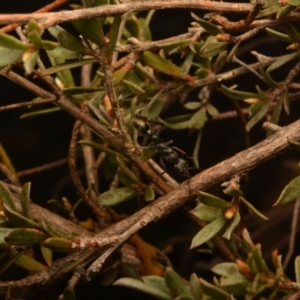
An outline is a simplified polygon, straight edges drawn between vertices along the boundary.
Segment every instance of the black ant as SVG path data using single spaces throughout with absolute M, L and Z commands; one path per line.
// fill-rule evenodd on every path
M 165 170 L 164 160 L 174 165 L 174 169 L 180 174 L 190 179 L 190 174 L 189 169 L 192 169 L 188 165 L 187 160 L 181 158 L 179 154 L 183 155 L 188 157 L 185 152 L 175 147 L 168 146 L 174 142 L 171 140 L 166 142 L 159 138 L 159 135 L 165 126 L 164 123 L 158 120 L 154 120 L 137 114 L 135 118 L 131 121 L 137 130 L 140 135 L 150 138 L 151 142 L 148 147 L 160 154 L 160 162 Z M 152 130 L 152 124 L 158 124 L 162 127 L 156 132 Z

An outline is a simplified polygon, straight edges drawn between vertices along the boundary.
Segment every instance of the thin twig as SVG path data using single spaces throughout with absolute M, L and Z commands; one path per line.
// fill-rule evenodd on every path
M 30 176 L 34 174 L 42 172 L 47 171 L 56 167 L 58 167 L 68 163 L 68 159 L 64 158 L 66 159 L 61 159 L 54 162 L 49 163 L 36 167 L 21 171 L 17 172 L 17 176 L 19 177 Z
M 60 23 L 83 19 L 88 19 L 96 17 L 118 15 L 133 11 L 144 11 L 181 8 L 182 9 L 199 9 L 218 12 L 222 13 L 226 12 L 245 13 L 250 13 L 253 9 L 253 5 L 246 3 L 240 3 L 218 2 L 210 1 L 188 0 L 190 1 L 172 0 L 168 1 L 152 0 L 153 1 L 139 2 L 133 2 L 114 5 L 104 5 L 96 7 L 70 11 L 64 11 L 49 13 L 16 14 L 0 15 L 0 24 L 22 23 L 23 24 L 32 19 L 36 20 L 44 27 L 49 27 Z
M 298 222 L 298 218 L 300 210 L 300 197 L 298 197 L 295 201 L 294 207 L 292 220 L 291 223 L 291 230 L 290 235 L 289 246 L 287 254 L 283 263 L 283 269 L 286 269 L 292 256 L 294 252 L 294 249 L 297 231 Z
M 43 7 L 36 11 L 35 11 L 36 13 L 41 12 L 47 12 L 52 10 L 64 4 L 70 0 L 55 0 L 55 1 Z M 18 23 L 14 23 L 9 25 L 8 25 L 2 28 L 0 28 L 0 32 L 1 32 L 5 33 L 13 30 L 20 26 L 20 24 Z
M 3 106 L 0 107 L 0 111 L 2 111 L 19 108 L 29 106 L 42 104 L 54 102 L 56 99 L 55 95 L 54 97 L 47 99 L 41 99 L 35 100 L 19 103 L 11 104 Z

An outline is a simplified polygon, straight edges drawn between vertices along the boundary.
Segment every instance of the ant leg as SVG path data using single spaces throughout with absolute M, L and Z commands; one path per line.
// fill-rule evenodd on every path
M 164 175 L 162 174 L 166 173 L 166 168 L 163 161 L 163 155 L 161 155 L 160 158 L 160 163 L 162 167 L 164 170 L 164 172 L 159 175 Z
M 190 159 L 192 159 L 194 158 L 188 155 L 187 154 L 187 153 L 182 150 L 181 149 L 176 147 L 172 147 L 172 148 L 181 154 L 181 155 L 186 157 Z

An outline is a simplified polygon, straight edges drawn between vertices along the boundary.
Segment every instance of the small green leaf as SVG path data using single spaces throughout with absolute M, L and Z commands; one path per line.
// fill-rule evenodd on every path
M 227 239 L 228 240 L 230 240 L 231 235 L 234 230 L 238 225 L 241 219 L 240 213 L 238 212 L 237 212 L 234 217 L 234 218 L 230 220 L 230 224 L 227 226 L 226 230 L 223 235 L 223 237 Z
M 199 279 L 195 273 L 194 273 L 192 274 L 191 274 L 189 283 L 190 283 L 191 292 L 194 298 L 197 299 L 202 299 L 203 295 L 203 290 L 202 292 L 201 286 L 199 280 Z
M 226 292 L 219 287 L 207 282 L 204 280 L 200 278 L 199 280 L 204 293 L 206 296 L 210 296 L 210 299 L 226 300 L 230 299 L 231 296 Z
M 53 251 L 47 248 L 41 246 L 40 248 L 41 250 L 42 255 L 45 261 L 48 266 L 51 266 L 53 261 Z
M 289 139 L 287 139 L 292 148 L 299 152 L 300 152 L 300 143 L 296 141 Z
M 291 38 L 287 35 L 280 32 L 274 30 L 270 28 L 265 28 L 265 30 L 269 36 L 273 37 L 279 40 L 284 42 L 291 43 L 293 42 Z
M 266 73 L 268 74 L 273 71 L 277 69 L 288 62 L 289 61 L 295 58 L 299 58 L 299 54 L 296 52 L 293 53 L 285 55 L 282 56 L 267 68 Z
M 182 73 L 181 68 L 171 62 L 160 56 L 156 54 L 149 51 L 145 51 L 142 55 L 142 58 L 145 64 L 158 71 L 168 75 L 173 76 L 177 78 L 182 78 Z
M 72 24 L 81 35 L 86 38 L 93 42 L 98 46 L 100 47 L 104 45 L 105 43 L 105 37 L 102 30 L 102 26 L 98 18 L 90 18 L 92 19 L 80 20 L 72 21 Z
M 203 19 L 202 19 L 193 13 L 191 13 L 192 18 L 196 20 L 209 34 L 214 35 L 215 35 L 223 33 L 221 29 L 216 25 L 210 22 Z
M 232 204 L 220 198 L 205 192 L 199 191 L 199 193 L 198 197 L 201 202 L 206 205 L 218 208 L 231 208 L 232 206 Z
M 169 267 L 168 266 L 164 276 L 165 280 L 166 283 L 172 294 L 173 295 L 178 296 L 186 294 L 189 295 L 190 293 L 188 289 L 186 287 L 183 281 L 180 277 L 172 268 Z
M 79 250 L 72 247 L 73 243 L 71 240 L 65 238 L 59 237 L 50 237 L 52 238 L 48 238 L 42 242 L 42 246 L 50 249 L 56 252 L 69 253 L 71 253 L 77 251 Z
M 34 69 L 35 66 L 38 58 L 38 53 L 39 52 L 35 51 L 33 52 L 28 56 L 24 62 L 24 68 L 26 72 L 26 76 L 27 75 L 31 74 Z
M 207 117 L 204 111 L 202 110 L 198 110 L 191 118 L 188 124 L 188 128 L 192 129 L 196 129 L 199 130 L 203 128 L 207 120 Z
M 191 50 L 186 56 L 184 61 L 182 65 L 182 78 L 186 78 L 186 76 L 187 76 L 192 65 L 192 63 L 194 58 L 194 54 Z
M 12 247 L 10 245 L 6 243 L 5 238 L 13 229 L 9 228 L 1 228 L 0 226 L 0 250 L 6 250 Z
M 221 85 L 222 90 L 223 94 L 230 98 L 236 99 L 238 100 L 242 100 L 250 98 L 255 98 L 259 99 L 260 97 L 261 96 L 255 93 L 246 92 L 232 89 L 227 87 L 223 85 Z
M 198 109 L 200 108 L 202 104 L 199 102 L 188 102 L 183 106 L 187 109 L 192 110 Z
M 146 190 L 145 191 L 144 198 L 145 196 L 145 201 L 150 202 L 148 201 L 153 201 L 155 198 L 155 193 L 154 189 L 150 186 L 147 186 Z
M 167 294 L 151 286 L 149 286 L 142 282 L 136 279 L 128 278 L 121 278 L 114 282 L 114 285 L 124 286 L 130 288 L 140 291 L 153 296 L 159 299 L 166 300 L 171 300 L 174 298 L 169 294 Z
M 79 57 L 79 53 L 74 51 L 71 51 L 59 45 L 60 46 L 55 47 L 55 49 L 47 51 L 47 54 L 53 57 L 58 58 L 63 60 L 67 60 L 76 59 Z
M 294 200 L 298 197 L 300 196 L 300 176 L 298 176 L 288 183 L 282 191 L 278 199 L 275 203 L 274 206 L 275 206 L 287 203 Z
M 258 218 L 262 220 L 267 221 L 269 218 L 264 215 L 255 208 L 252 204 L 242 197 L 241 198 L 241 199 L 243 203 L 251 214 Z
M 16 252 L 14 251 L 11 256 L 5 259 L 4 262 L 1 263 L 0 268 L 0 275 L 2 275 L 9 267 L 13 265 L 16 260 L 21 256 L 22 256 L 24 251 Z
M 214 272 L 214 273 L 224 277 L 227 277 L 235 275 L 240 274 L 239 271 L 238 267 L 236 263 L 228 262 L 223 262 L 225 263 L 220 263 L 211 268 L 211 271 Z
M 17 50 L 13 50 L 8 48 L 4 48 L 0 47 L 0 68 L 3 67 L 7 66 L 11 64 L 20 60 L 24 52 L 24 51 Z
M 276 18 L 277 19 L 282 19 L 286 16 L 292 11 L 293 11 L 294 7 L 290 5 L 286 5 L 282 7 L 277 11 Z
M 270 123 L 274 124 L 278 124 L 279 122 L 280 117 L 282 110 L 284 99 L 284 98 L 286 94 L 285 92 L 283 93 L 282 93 L 273 111 L 271 116 Z M 267 129 L 267 137 L 274 133 L 274 131 L 270 129 Z M 288 89 L 286 89 L 287 93 L 288 95 Z
M 99 205 L 108 206 L 112 206 L 126 201 L 132 198 L 137 195 L 138 192 L 133 188 L 131 187 L 121 187 L 123 188 L 114 189 L 106 192 L 100 195 L 98 199 L 98 203 Z
M 59 214 L 63 214 L 68 216 L 70 213 L 70 211 L 64 206 L 62 202 L 55 199 L 51 199 L 46 202 L 54 209 L 57 210 L 58 215 Z
M 230 63 L 232 62 L 232 59 L 233 57 L 236 53 L 238 49 L 241 42 L 240 40 L 239 42 L 237 42 L 231 50 L 227 57 L 227 62 Z
M 169 294 L 170 292 L 166 283 L 165 279 L 159 276 L 149 275 L 147 276 L 143 276 L 143 278 L 142 278 L 145 284 L 152 287 L 157 289 L 164 293 Z
M 190 121 L 188 121 L 190 120 L 176 123 L 167 123 L 167 122 L 165 123 L 166 127 L 172 129 L 177 130 L 181 130 L 189 128 Z
M 5 214 L 10 221 L 19 226 L 32 228 L 41 229 L 42 229 L 42 226 L 35 222 L 23 216 L 17 212 L 15 211 L 5 204 L 4 206 L 4 210 Z
M 300 283 L 300 255 L 298 255 L 295 259 L 295 268 L 296 282 L 299 283 Z
M 251 255 L 248 255 L 247 263 L 249 266 L 252 272 L 256 274 L 264 274 L 268 275 L 269 273 L 269 271 L 261 252 L 261 246 L 259 243 L 252 248 Z
M 46 235 L 41 231 L 36 229 L 20 228 L 15 228 L 6 236 L 5 241 L 10 244 L 12 245 L 25 246 L 32 245 L 40 243 L 46 239 Z
M 266 115 L 269 110 L 270 104 L 267 102 L 265 102 L 261 107 L 258 112 L 254 115 L 246 125 L 246 130 L 248 131 L 256 124 Z
M 22 208 L 22 211 L 25 218 L 29 218 L 30 216 L 29 208 L 30 196 L 31 183 L 29 182 L 28 182 L 23 185 L 20 196 L 20 200 Z
M 22 255 L 15 261 L 15 265 L 16 265 L 28 271 L 36 272 L 41 271 L 47 269 L 47 266 L 44 265 L 34 259 L 29 257 L 26 255 Z
M 35 20 L 32 19 L 28 22 L 27 27 L 27 33 L 34 32 L 34 31 L 38 33 L 40 36 L 41 34 L 41 30 L 38 24 Z
M 42 48 L 45 50 L 49 50 L 49 51 L 53 50 L 59 46 L 59 43 L 47 40 L 42 40 Z
M 203 204 L 199 204 L 198 206 L 191 211 L 190 212 L 200 219 L 206 222 L 211 222 L 219 217 L 223 216 L 224 214 L 224 209 L 214 207 Z
M 122 80 L 122 84 L 130 88 L 133 92 L 134 93 L 138 95 L 141 95 L 146 93 L 146 91 L 136 84 L 128 80 L 124 79 Z
M 82 66 L 84 65 L 93 63 L 98 61 L 95 59 L 81 59 L 83 60 L 79 60 L 62 63 L 49 68 L 44 70 L 41 72 L 43 76 L 54 74 L 54 73 L 73 68 Z
M 116 16 L 115 16 L 112 24 L 110 29 L 109 36 L 109 42 L 107 52 L 108 57 L 112 57 L 113 54 L 115 50 L 115 46 L 117 42 L 118 38 L 119 31 L 121 23 L 123 16 L 118 15 Z
M 60 44 L 67 49 L 73 51 L 80 53 L 85 53 L 87 54 L 91 51 L 81 43 L 81 41 L 74 36 L 69 33 L 65 31 L 59 31 L 59 32 L 57 35 L 57 39 Z
M 54 223 L 47 222 L 44 218 L 43 223 L 43 228 L 48 234 L 49 235 L 55 237 L 65 237 L 66 235 L 67 234 L 63 232 L 63 228 L 60 228 L 53 224 Z
M 228 43 L 226 42 L 209 42 L 211 43 L 206 43 L 200 48 L 199 55 L 202 57 L 212 57 L 216 55 L 222 51 L 227 47 Z
M 26 51 L 29 47 L 30 46 L 22 42 L 18 39 L 10 35 L 4 33 L 0 33 L 0 46 L 4 48 L 7 48 L 13 50 Z
M 194 248 L 203 244 L 219 234 L 224 228 L 228 222 L 228 220 L 223 216 L 221 216 L 210 223 L 208 224 L 198 232 L 194 238 L 193 237 L 192 243 L 190 248 Z
M 17 211 L 16 205 L 15 205 L 13 196 L 12 195 L 8 188 L 0 181 L 0 198 L 3 202 L 6 205 L 14 211 Z
M 288 23 L 286 27 L 286 31 L 291 40 L 296 43 L 300 44 L 300 34 L 295 28 L 292 24 Z

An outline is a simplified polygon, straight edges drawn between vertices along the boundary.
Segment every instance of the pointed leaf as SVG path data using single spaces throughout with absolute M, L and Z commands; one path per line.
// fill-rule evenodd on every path
M 232 206 L 232 204 L 220 198 L 205 192 L 199 191 L 199 193 L 198 197 L 201 202 L 206 205 L 218 208 L 231 208 Z
M 250 98 L 258 98 L 259 100 L 260 96 L 258 94 L 254 93 L 247 92 L 235 90 L 227 87 L 223 85 L 221 85 L 222 90 L 223 94 L 229 97 L 230 98 L 236 99 L 238 100 L 242 100 Z
M 286 94 L 285 92 L 283 93 L 282 93 L 273 111 L 271 116 L 270 123 L 274 124 L 278 124 L 279 122 L 280 117 L 282 110 L 284 99 L 284 98 Z M 271 135 L 274 131 L 270 129 L 268 129 L 267 132 L 267 137 Z M 287 93 L 288 95 L 288 89 L 286 89 Z
M 221 276 L 226 277 L 232 276 L 238 274 L 239 274 L 239 270 L 236 263 L 228 262 L 223 262 L 225 263 L 220 263 L 211 268 L 211 271 Z
M 73 242 L 69 239 L 58 237 L 52 237 L 44 240 L 41 245 L 44 247 L 51 249 L 52 251 L 66 253 L 71 253 L 79 250 L 74 248 L 73 247 Z
M 214 207 L 203 204 L 200 204 L 190 212 L 200 219 L 206 222 L 211 222 L 219 217 L 223 216 L 224 214 L 224 209 Z
M 299 55 L 297 52 L 295 52 L 290 54 L 284 55 L 282 56 L 267 68 L 266 73 L 268 74 L 274 70 L 275 70 L 285 64 L 289 61 L 300 56 Z
M 104 45 L 105 43 L 105 37 L 102 30 L 102 26 L 98 18 L 93 18 L 85 20 L 80 20 L 72 21 L 72 24 L 81 35 L 86 38 L 93 42 L 98 46 L 100 47 Z
M 290 5 L 284 5 L 284 6 L 280 8 L 277 12 L 276 17 L 276 19 L 282 19 L 286 16 L 292 11 L 293 11 L 294 7 Z
M 182 76 L 181 68 L 180 68 L 176 65 L 162 57 L 149 51 L 145 51 L 142 56 L 142 58 L 145 64 L 149 66 L 158 71 L 168 75 L 173 76 L 177 78 L 181 78 Z
M 29 229 L 17 228 L 15 229 L 14 229 L 6 236 L 5 241 L 10 244 L 13 245 L 25 246 L 32 245 L 40 243 L 44 240 L 46 239 L 46 235 L 41 231 L 36 229 Z
M 42 32 L 38 24 L 35 20 L 32 19 L 28 22 L 27 27 L 27 33 L 29 33 L 35 31 L 36 31 L 40 36 Z
M 47 269 L 47 266 L 44 265 L 32 258 L 24 254 L 18 258 L 15 262 L 15 266 L 16 265 L 28 271 L 36 272 L 41 271 Z
M 270 28 L 265 28 L 265 30 L 269 36 L 273 37 L 279 40 L 284 42 L 291 43 L 293 42 L 291 38 L 287 35 L 280 32 L 274 30 Z
M 67 49 L 73 51 L 81 53 L 85 53 L 87 54 L 89 53 L 89 49 L 82 44 L 81 41 L 71 34 L 65 31 L 59 31 L 57 35 L 57 39 L 60 44 Z
M 186 76 L 187 76 L 192 65 L 193 60 L 194 56 L 194 54 L 191 50 L 186 56 L 186 57 L 182 65 L 182 78 L 186 78 Z
M 201 286 L 199 280 L 199 279 L 195 273 L 194 273 L 192 274 L 191 274 L 189 283 L 190 283 L 191 292 L 194 298 L 197 299 L 202 299 L 203 295 L 203 290 L 202 292 Z
M 239 42 L 237 42 L 231 50 L 227 57 L 227 62 L 230 63 L 232 62 L 232 59 L 233 57 L 236 53 L 238 49 L 241 42 L 240 40 Z
M 292 148 L 299 152 L 300 152 L 300 143 L 296 141 L 289 139 L 287 139 Z
M 200 48 L 199 55 L 202 57 L 212 57 L 216 55 L 222 51 L 227 47 L 228 43 L 226 42 L 212 42 L 210 43 L 206 43 Z
M 300 0 L 289 0 L 288 3 L 289 5 L 296 6 L 300 6 Z
M 81 59 L 83 60 L 79 60 L 68 62 L 62 63 L 44 70 L 41 72 L 44 76 L 53 74 L 60 71 L 69 69 L 82 66 L 84 65 L 93 63 L 98 61 L 95 59 Z
M 238 212 L 237 212 L 234 217 L 234 218 L 230 220 L 230 224 L 227 226 L 226 230 L 223 235 L 223 237 L 227 239 L 228 240 L 230 240 L 231 235 L 234 230 L 238 225 L 241 219 L 240 213 Z
M 5 250 L 11 248 L 11 246 L 10 245 L 6 243 L 5 238 L 13 229 L 9 228 L 1 228 L 0 226 L 0 250 Z
M 24 51 L 28 49 L 29 47 L 29 45 L 25 44 L 18 39 L 10 35 L 4 33 L 0 33 L 0 47 L 7 48 L 13 50 L 17 50 Z
M 28 182 L 23 185 L 20 196 L 20 200 L 22 208 L 22 211 L 25 218 L 29 218 L 30 216 L 29 210 L 30 194 L 31 184 L 32 183 Z
M 16 260 L 21 256 L 22 256 L 24 251 L 19 251 L 21 252 L 14 252 L 12 256 L 10 257 L 5 259 L 4 261 L 0 266 L 0 275 L 2 275 L 9 267 L 13 265 Z
M 258 218 L 262 220 L 267 221 L 269 218 L 264 215 L 255 208 L 252 204 L 242 197 L 241 198 L 241 199 L 243 203 L 251 214 Z
M 246 125 L 246 130 L 248 131 L 256 124 L 266 115 L 269 110 L 270 105 L 267 101 L 266 103 L 264 103 L 257 113 L 254 115 Z
M 292 24 L 288 23 L 286 27 L 286 31 L 288 35 L 292 41 L 297 43 L 300 44 L 300 34 L 297 30 Z
M 118 279 L 114 284 L 114 285 L 118 285 L 123 286 L 137 290 L 153 296 L 159 299 L 166 300 L 172 300 L 173 298 L 172 296 L 150 286 L 149 286 L 142 282 L 138 280 L 130 278 L 120 278 L 122 279 Z
M 63 60 L 67 60 L 76 59 L 79 57 L 79 53 L 74 51 L 71 51 L 59 45 L 52 50 L 48 50 L 47 53 L 49 55 L 53 57 L 58 58 Z
M 35 222 L 23 216 L 16 211 L 15 211 L 5 204 L 4 207 L 4 212 L 6 216 L 8 219 L 9 220 L 15 224 L 22 227 L 27 227 L 31 228 L 42 229 L 42 226 Z
M 119 31 L 121 23 L 123 16 L 117 15 L 119 16 L 115 16 L 112 24 L 110 29 L 109 36 L 109 41 L 107 53 L 108 57 L 111 58 L 115 50 L 115 46 L 117 42 L 118 38 Z
M 226 300 L 230 299 L 231 296 L 226 292 L 220 288 L 200 278 L 199 281 L 200 279 L 201 286 L 205 294 L 206 295 L 211 297 L 211 299 Z
M 192 18 L 196 20 L 209 34 L 214 35 L 215 35 L 223 33 L 221 29 L 216 25 L 210 22 L 203 19 L 202 19 L 193 13 L 191 13 Z
M 198 232 L 194 238 L 193 237 L 192 243 L 190 248 L 193 248 L 201 245 L 205 243 L 211 239 L 216 236 L 221 232 L 228 222 L 229 221 L 223 216 L 216 219 L 210 223 L 208 224 Z
M 155 198 L 155 193 L 154 189 L 150 186 L 147 186 L 146 190 L 145 191 L 144 198 L 145 196 L 145 201 L 150 202 L 148 201 L 153 201 Z
M 202 104 L 199 102 L 186 102 L 188 103 L 184 104 L 184 106 L 186 109 L 193 110 L 200 108 Z
M 103 89 L 102 87 L 97 88 L 81 87 L 69 87 L 71 88 L 66 88 L 62 90 L 64 94 L 68 97 L 72 96 L 73 95 L 83 94 L 88 93 L 94 93 L 100 91 L 104 90 Z
M 179 296 L 185 294 L 189 295 L 190 293 L 188 289 L 186 287 L 183 281 L 180 277 L 172 268 L 169 267 L 168 266 L 164 276 L 165 280 L 166 283 L 172 294 L 172 295 Z
M 12 209 L 12 210 L 17 211 L 16 205 L 15 205 L 13 197 L 11 193 L 7 187 L 0 181 L 0 198 L 3 202 L 6 205 Z
M 41 250 L 42 255 L 45 261 L 48 266 L 51 266 L 53 261 L 53 251 L 47 248 L 41 246 L 40 248 Z
M 207 120 L 207 118 L 206 113 L 202 110 L 198 110 L 191 118 L 188 125 L 188 128 L 192 129 L 196 129 L 199 130 L 203 128 Z
M 98 199 L 98 203 L 99 205 L 108 206 L 112 206 L 126 201 L 132 198 L 137 195 L 138 192 L 133 188 L 131 187 L 121 187 L 123 188 L 114 189 L 106 192 L 100 195 Z
M 30 54 L 26 59 L 24 62 L 24 67 L 26 74 L 27 75 L 31 74 L 34 69 L 35 66 L 38 58 L 38 53 L 39 52 L 35 51 L 31 53 Z M 27 54 L 25 53 L 24 53 L 23 57 Z
M 147 285 L 157 289 L 158 290 L 167 294 L 171 293 L 166 283 L 165 279 L 159 276 L 149 275 L 147 276 L 143 276 L 143 282 Z
M 288 183 L 282 191 L 277 201 L 275 202 L 274 206 L 284 204 L 294 200 L 298 197 L 300 196 L 300 176 L 298 176 Z

